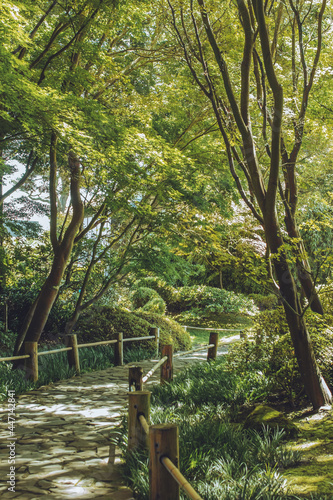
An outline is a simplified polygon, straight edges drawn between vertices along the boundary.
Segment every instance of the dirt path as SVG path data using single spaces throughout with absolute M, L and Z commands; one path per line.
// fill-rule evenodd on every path
M 1 422 L 0 427 L 0 497 L 4 498 L 25 500 L 54 498 L 54 500 L 65 500 L 75 498 L 82 500 L 95 499 L 132 500 L 132 492 L 123 484 L 117 468 L 120 458 L 110 438 L 119 425 L 123 412 L 127 411 L 128 367 L 133 364 L 85 374 L 28 392 L 15 398 L 15 411 L 11 412 L 10 402 L 4 402 L 0 411 Z M 189 364 L 206 360 L 206 352 L 202 351 L 185 356 L 175 358 L 174 365 L 175 373 Z M 142 366 L 145 374 L 155 364 L 152 360 L 135 363 Z M 158 370 L 144 387 L 158 382 L 159 374 Z M 12 436 L 8 425 L 9 415 L 15 419 Z M 11 486 L 10 480 L 14 479 L 15 473 L 15 491 L 7 491 Z M 227 346 L 219 348 L 219 355 L 223 355 L 227 350 Z

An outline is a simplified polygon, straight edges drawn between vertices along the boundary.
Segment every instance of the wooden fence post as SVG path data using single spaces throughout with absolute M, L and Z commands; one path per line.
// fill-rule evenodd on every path
M 214 346 L 209 348 L 208 347 L 207 361 L 212 360 L 216 360 L 218 344 L 218 332 L 212 332 L 210 333 L 209 344 L 214 344 Z
M 149 475 L 150 493 L 150 500 L 179 500 L 179 486 L 162 464 L 161 458 L 166 455 L 173 463 L 177 467 L 179 467 L 179 435 L 178 426 L 174 424 L 157 424 L 150 427 L 149 439 L 150 443 Z
M 66 335 L 65 342 L 67 347 L 72 347 L 71 351 L 67 351 L 67 357 L 70 369 L 71 368 L 75 368 L 76 373 L 80 373 L 80 369 L 79 354 L 78 348 L 77 335 L 75 334 L 69 334 L 71 335 Z
M 24 344 L 24 352 L 26 355 L 30 355 L 30 358 L 25 359 L 24 365 L 26 374 L 26 378 L 35 382 L 38 380 L 38 354 L 37 356 L 38 348 L 38 343 L 34 342 L 26 341 Z
M 132 385 L 133 386 L 134 384 L 134 391 L 142 391 L 143 389 L 143 380 L 142 382 L 143 374 L 143 368 L 138 366 L 132 366 L 134 367 L 129 367 L 129 391 L 131 392 L 133 389 Z
M 150 330 L 150 335 L 155 335 L 156 351 L 156 356 L 157 358 L 159 354 L 159 350 L 160 334 L 160 328 L 156 327 L 151 327 Z
M 134 392 L 129 392 L 129 401 L 128 424 L 128 449 L 132 450 L 139 447 L 148 448 L 149 446 L 149 435 L 144 430 L 139 420 L 139 416 L 143 414 L 149 426 L 150 418 L 150 399 L 151 391 L 136 391 Z
M 120 331 L 117 335 L 117 342 L 115 345 L 115 365 L 118 366 L 123 366 L 123 333 L 121 332 Z
M 162 385 L 166 382 L 174 380 L 173 379 L 173 345 L 164 345 L 163 347 L 162 345 L 162 350 L 161 357 L 168 356 L 168 360 L 161 366 L 161 374 L 160 381 Z

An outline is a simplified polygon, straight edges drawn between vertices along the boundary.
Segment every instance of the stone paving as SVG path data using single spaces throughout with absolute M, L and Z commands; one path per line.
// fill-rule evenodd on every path
M 101 371 L 88 373 L 25 393 L 16 397 L 15 422 L 15 432 L 13 437 L 9 437 L 8 422 L 8 403 L 3 401 L 0 411 L 0 497 L 6 499 L 39 500 L 51 497 L 55 500 L 64 500 L 75 498 L 82 500 L 134 500 L 132 493 L 123 483 L 119 472 L 120 452 L 113 443 L 112 436 L 116 433 L 123 414 L 127 411 L 128 366 L 141 365 L 145 375 L 157 361 L 151 360 L 134 363 L 120 367 L 114 367 Z M 206 360 L 206 351 L 174 358 L 174 373 L 192 363 Z M 15 492 L 8 490 L 10 449 L 14 449 L 15 444 Z M 159 382 L 159 369 L 143 387 Z M 227 346 L 219 347 L 218 354 L 222 355 L 226 352 Z M 235 340 L 237 336 L 225 340 L 229 342 Z

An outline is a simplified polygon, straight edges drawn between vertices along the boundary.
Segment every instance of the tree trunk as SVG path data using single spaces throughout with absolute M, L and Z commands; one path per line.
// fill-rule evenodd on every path
M 286 214 L 285 219 L 285 223 L 289 238 L 294 238 L 298 240 L 297 249 L 295 249 L 296 257 L 296 261 L 297 275 L 305 296 L 309 302 L 311 310 L 316 313 L 323 315 L 324 311 L 314 283 L 309 262 L 306 255 L 306 251 L 295 219 L 291 214 Z
M 306 325 L 304 318 L 301 314 L 302 310 L 297 291 L 296 284 L 290 270 L 285 253 L 281 250 L 283 243 L 277 220 L 274 216 L 273 220 L 265 220 L 265 233 L 272 253 L 278 256 L 274 260 L 274 267 L 282 298 L 286 317 L 292 340 L 299 369 L 304 385 L 307 394 L 315 410 L 324 405 L 332 403 L 332 395 L 326 383 L 321 374 L 315 358 L 312 343 Z
M 44 284 L 38 297 L 34 308 L 26 326 L 26 334 L 21 336 L 20 343 L 15 351 L 15 355 L 22 353 L 23 340 L 38 342 L 39 340 L 58 292 L 65 269 L 71 253 L 76 234 L 83 220 L 84 210 L 80 195 L 80 163 L 74 153 L 70 151 L 69 156 L 69 166 L 71 174 L 71 200 L 73 212 L 71 221 L 65 232 L 63 239 L 60 243 L 56 240 L 56 235 L 53 231 L 52 240 L 54 251 L 54 257 L 51 270 Z M 54 152 L 55 142 L 51 146 L 51 152 Z M 56 224 L 54 220 L 50 229 L 55 228 Z M 55 160 L 53 166 L 55 171 Z M 54 172 L 54 170 L 51 174 L 51 179 Z M 56 217 L 56 210 L 54 214 Z

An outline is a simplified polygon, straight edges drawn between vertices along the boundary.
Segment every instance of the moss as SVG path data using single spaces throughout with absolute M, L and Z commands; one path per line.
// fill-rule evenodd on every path
M 288 469 L 285 474 L 290 490 L 295 494 L 305 498 L 310 498 L 310 494 L 321 495 L 328 495 L 328 498 L 333 498 L 332 494 L 333 486 L 333 414 L 331 410 L 329 413 L 318 413 L 302 418 L 297 424 L 300 433 L 297 441 L 290 441 L 289 445 L 292 449 L 301 451 L 302 455 L 302 462 L 299 466 Z
M 297 426 L 291 421 L 282 413 L 268 406 L 264 405 L 259 405 L 248 415 L 244 423 L 245 428 L 252 428 L 256 430 L 260 430 L 263 425 L 273 428 L 277 428 L 284 429 L 288 436 L 295 436 L 298 431 Z

